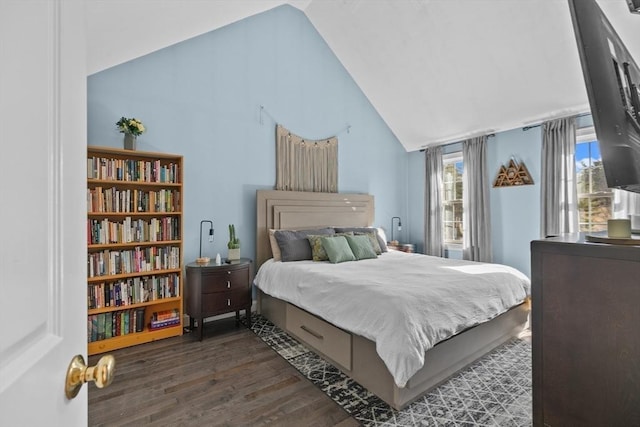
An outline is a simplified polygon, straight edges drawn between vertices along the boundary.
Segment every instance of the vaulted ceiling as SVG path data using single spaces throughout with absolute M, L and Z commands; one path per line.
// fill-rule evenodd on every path
M 430 145 L 461 140 L 472 136 L 501 131 L 588 111 L 588 105 L 567 0 L 287 0 L 92 0 L 87 2 L 88 72 L 93 73 L 283 4 L 289 4 L 303 11 L 334 52 L 407 151 L 414 151 Z M 640 15 L 631 14 L 624 0 L 597 0 L 636 60 L 640 62 Z

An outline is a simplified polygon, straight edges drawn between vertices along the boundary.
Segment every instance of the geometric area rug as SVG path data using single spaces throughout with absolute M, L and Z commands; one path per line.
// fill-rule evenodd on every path
M 309 380 L 345 409 L 351 416 L 365 426 L 531 426 L 532 399 L 531 390 L 531 347 L 529 342 L 515 338 L 500 346 L 476 361 L 401 411 L 395 410 L 363 387 L 262 316 L 253 314 L 251 330 Z

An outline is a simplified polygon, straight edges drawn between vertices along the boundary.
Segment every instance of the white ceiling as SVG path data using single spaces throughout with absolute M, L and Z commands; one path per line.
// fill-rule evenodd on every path
M 456 141 L 477 135 L 516 128 L 549 119 L 588 111 L 588 104 L 573 33 L 567 0 L 269 0 L 89 0 L 87 4 L 88 70 L 90 74 L 286 3 L 302 9 L 408 152 L 418 150 L 428 145 Z M 636 60 L 640 62 L 640 16 L 630 13 L 625 0 L 597 0 Z

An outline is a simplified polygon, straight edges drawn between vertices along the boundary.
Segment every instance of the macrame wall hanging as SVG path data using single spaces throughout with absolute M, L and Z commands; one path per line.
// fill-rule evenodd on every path
M 338 137 L 320 140 L 308 140 L 293 134 L 281 125 L 276 125 L 276 190 L 322 192 L 328 192 L 337 193 L 338 173 Z
M 525 185 L 530 185 L 534 184 L 533 180 L 528 170 L 523 162 L 518 163 L 513 157 L 506 166 L 502 165 L 498 172 L 494 182 L 493 187 L 503 187 Z

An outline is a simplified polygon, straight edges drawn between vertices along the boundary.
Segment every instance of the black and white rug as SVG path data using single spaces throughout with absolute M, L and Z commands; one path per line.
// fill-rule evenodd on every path
M 330 364 L 263 317 L 257 315 L 252 320 L 252 330 L 265 342 L 307 378 L 315 384 L 364 426 L 531 426 L 531 346 L 526 340 L 514 339 L 497 348 L 401 411 L 395 410 Z

